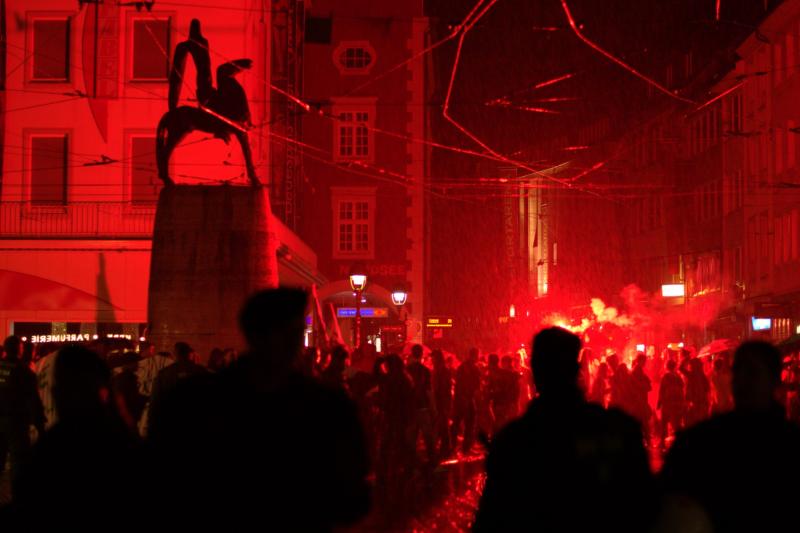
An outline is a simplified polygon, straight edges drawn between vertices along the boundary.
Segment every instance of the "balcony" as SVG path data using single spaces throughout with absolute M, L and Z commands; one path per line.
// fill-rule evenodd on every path
M 0 239 L 151 239 L 156 209 L 155 204 L 138 205 L 127 202 L 83 202 L 64 205 L 34 205 L 28 202 L 0 202 Z

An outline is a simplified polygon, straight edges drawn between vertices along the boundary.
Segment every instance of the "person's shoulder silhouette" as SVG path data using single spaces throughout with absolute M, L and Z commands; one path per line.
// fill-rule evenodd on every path
M 738 348 L 734 356 L 732 384 L 735 408 L 732 412 L 721 414 L 679 433 L 667 456 L 660 476 L 663 488 L 669 496 L 687 497 L 702 507 L 717 532 L 740 531 L 779 531 L 782 525 L 794 520 L 794 507 L 800 495 L 800 487 L 792 481 L 800 476 L 800 457 L 796 454 L 800 446 L 800 427 L 786 420 L 783 409 L 775 400 L 780 383 L 781 357 L 777 349 L 769 343 L 758 341 L 747 341 Z
M 147 492 L 151 478 L 143 445 L 118 414 L 111 391 L 111 372 L 97 354 L 81 346 L 68 346 L 60 350 L 55 363 L 53 393 L 58 422 L 43 434 L 34 447 L 29 462 L 24 466 L 16 487 L 11 515 L 15 521 L 28 524 L 27 530 L 95 530 L 101 526 L 106 527 L 127 514 L 126 525 L 145 525 L 153 516 L 145 508 L 130 514 L 131 507 Z
M 522 417 L 508 424 L 492 442 L 487 462 L 487 479 L 474 526 L 474 531 L 514 531 L 518 530 L 571 531 L 588 530 L 641 531 L 647 528 L 653 505 L 653 483 L 639 425 L 634 419 L 617 410 L 608 410 L 585 401 L 578 385 L 580 339 L 568 331 L 558 328 L 549 328 L 538 333 L 533 339 L 531 362 L 534 381 L 539 394 Z M 608 513 L 621 502 L 625 502 L 626 512 Z
M 326 386 L 296 371 L 296 360 L 302 348 L 307 295 L 298 289 L 271 289 L 254 294 L 244 305 L 240 315 L 240 326 L 250 350 L 218 374 L 207 374 L 184 381 L 169 394 L 156 414 L 149 436 L 157 453 L 165 458 L 169 491 L 180 495 L 182 505 L 205 509 L 196 522 L 219 521 L 233 528 L 261 526 L 276 530 L 319 531 L 355 521 L 366 513 L 369 507 L 368 462 L 364 439 L 355 406 L 343 391 Z M 173 522 L 186 523 L 182 513 L 167 518 Z

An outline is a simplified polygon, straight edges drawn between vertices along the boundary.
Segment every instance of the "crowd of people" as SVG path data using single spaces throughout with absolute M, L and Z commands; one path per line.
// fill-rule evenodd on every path
M 799 365 L 765 342 L 746 342 L 736 350 L 699 358 L 690 350 L 666 350 L 658 355 L 637 354 L 628 365 L 614 352 L 597 357 L 574 334 L 559 328 L 544 329 L 532 340 L 530 357 L 469 351 L 463 358 L 417 345 L 381 355 L 367 343 L 350 352 L 344 346 L 302 349 L 307 295 L 300 290 L 276 289 L 254 294 L 238 315 L 247 350 L 214 349 L 203 365 L 189 343 L 177 342 L 171 353 L 157 353 L 152 343 L 142 342 L 136 351 L 69 345 L 38 359 L 16 336 L 6 339 L 0 364 L 0 459 L 12 481 L 12 502 L 0 510 L 2 524 L 26 524 L 25 530 L 147 524 L 156 517 L 164 526 L 247 528 L 258 522 L 278 530 L 323 531 L 357 522 L 367 514 L 372 498 L 403 498 L 410 478 L 429 475 L 442 463 L 486 457 L 486 482 L 474 524 L 475 531 L 505 531 L 537 526 L 542 530 L 695 531 L 772 530 L 786 518 L 798 489 L 777 490 L 781 475 L 790 481 L 800 468 L 793 451 L 800 442 L 798 417 Z M 655 439 L 663 448 L 673 439 L 658 478 L 651 470 L 648 448 Z
M 618 408 L 639 420 L 648 446 L 657 435 L 661 449 L 666 449 L 668 440 L 676 431 L 706 419 L 711 415 L 730 411 L 733 406 L 731 383 L 731 351 L 724 351 L 698 359 L 692 349 L 681 349 L 676 350 L 666 349 L 659 355 L 648 356 L 640 352 L 633 358 L 630 367 L 614 353 L 602 358 L 592 358 L 589 350 L 583 350 L 581 360 L 585 370 L 582 374 L 589 400 L 605 407 Z

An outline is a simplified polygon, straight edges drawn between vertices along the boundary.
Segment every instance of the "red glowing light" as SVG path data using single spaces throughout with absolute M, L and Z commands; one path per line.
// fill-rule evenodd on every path
M 579 179 L 584 177 L 590 173 L 600 169 L 610 160 L 606 160 L 602 161 L 596 163 L 591 167 L 576 175 L 569 178 L 568 177 L 568 181 L 575 181 Z
M 715 18 L 718 22 L 720 20 L 720 16 L 721 0 L 716 0 Z
M 569 73 L 543 82 L 537 84 L 533 86 L 533 90 L 541 89 L 541 88 L 549 86 L 571 78 L 575 76 L 575 73 Z
M 502 107 L 524 111 L 529 112 L 541 113 L 546 114 L 562 114 L 558 111 L 540 107 L 528 106 L 515 105 L 507 104 L 502 104 Z
M 567 4 L 566 0 L 561 0 L 561 4 L 570 26 L 573 31 L 578 38 L 590 47 L 605 57 L 665 94 L 671 97 L 684 102 L 695 104 L 692 100 L 679 96 L 653 79 L 645 75 L 601 47 L 583 35 L 576 23 Z
M 743 85 L 745 81 L 742 81 L 737 84 L 710 99 L 696 108 L 694 112 L 698 111 L 708 106 L 729 94 Z
M 591 148 L 587 145 L 581 145 L 579 146 L 569 146 L 564 148 L 563 150 L 568 151 L 576 151 L 585 150 Z

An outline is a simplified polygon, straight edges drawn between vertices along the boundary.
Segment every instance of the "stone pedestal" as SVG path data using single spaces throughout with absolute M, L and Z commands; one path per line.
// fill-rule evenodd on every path
M 149 337 L 155 344 L 158 351 L 172 351 L 175 341 L 185 341 L 194 347 L 203 362 L 213 347 L 242 349 L 243 344 L 237 325 L 238 312 L 246 297 L 256 290 L 278 286 L 278 272 L 276 252 L 278 244 L 271 223 L 271 212 L 267 188 L 260 187 L 213 186 L 178 185 L 162 189 L 158 203 L 154 230 L 150 271 L 148 311 L 150 330 Z

